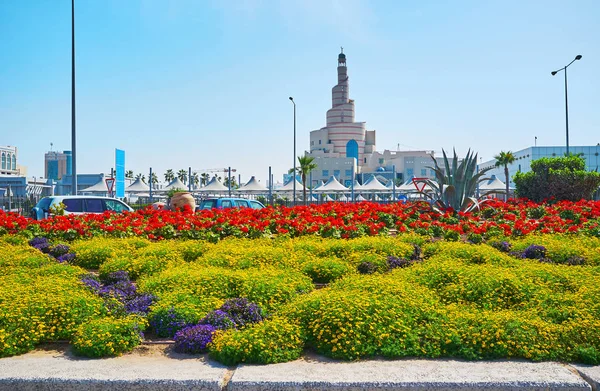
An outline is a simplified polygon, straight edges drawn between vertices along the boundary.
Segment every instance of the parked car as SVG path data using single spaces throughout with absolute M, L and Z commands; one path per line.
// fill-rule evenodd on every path
M 245 199 L 241 198 L 207 198 L 202 200 L 196 208 L 196 210 L 215 209 L 215 208 L 220 209 L 239 207 L 247 207 L 255 209 L 261 209 L 265 207 L 263 204 L 258 201 Z
M 62 202 L 65 206 L 65 214 L 101 213 L 106 211 L 123 212 L 132 212 L 135 210 L 125 203 L 117 199 L 108 197 L 88 196 L 52 196 L 42 198 L 31 211 L 31 217 L 36 220 L 40 220 L 49 216 L 51 208 L 57 206 Z

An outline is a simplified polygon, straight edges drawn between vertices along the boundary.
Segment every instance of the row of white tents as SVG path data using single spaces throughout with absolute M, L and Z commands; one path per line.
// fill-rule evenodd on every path
M 361 200 L 361 194 L 382 195 L 390 195 L 394 192 L 398 194 L 414 194 L 420 192 L 411 180 L 395 188 L 391 180 L 386 186 L 373 175 L 362 185 L 355 180 L 353 186 L 346 187 L 333 176 L 326 182 L 310 190 L 307 187 L 307 192 L 325 195 L 337 195 L 338 201 L 353 192 L 359 195 L 354 199 Z M 217 177 L 213 177 L 205 186 L 192 190 L 193 194 L 206 195 L 224 194 L 229 192 L 229 188 L 219 181 Z M 258 181 L 253 175 L 248 182 L 232 192 L 236 194 L 255 195 L 269 193 L 269 189 Z M 482 195 L 505 192 L 505 184 L 496 177 L 492 177 L 491 179 L 480 184 L 479 190 Z M 140 197 L 149 197 L 150 187 L 139 178 L 125 189 L 125 192 Z M 165 187 L 158 189 L 152 189 L 153 194 L 159 196 L 168 192 L 173 189 L 180 189 L 185 190 L 189 187 L 178 178 L 176 178 Z M 104 181 L 100 181 L 91 187 L 81 190 L 81 194 L 88 194 L 107 193 L 107 188 Z M 283 186 L 272 190 L 272 192 L 289 194 L 293 192 L 294 183 L 290 181 Z M 297 195 L 303 194 L 304 185 L 295 178 Z M 429 186 L 425 185 L 421 191 L 425 192 L 432 191 Z

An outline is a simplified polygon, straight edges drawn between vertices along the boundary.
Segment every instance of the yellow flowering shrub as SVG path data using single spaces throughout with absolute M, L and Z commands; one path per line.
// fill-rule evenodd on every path
M 438 254 L 442 254 L 446 257 L 449 257 L 469 263 L 474 264 L 496 264 L 508 267 L 520 265 L 515 259 L 504 253 L 492 247 L 485 244 L 476 245 L 467 243 L 438 241 L 439 242 L 428 243 L 423 246 L 423 257 L 428 258 Z
M 27 258 L 26 266 L 1 268 L 3 272 L 0 276 L 0 357 L 23 353 L 31 350 L 39 343 L 64 339 L 70 339 L 77 327 L 91 319 L 103 316 L 107 313 L 102 299 L 89 292 L 79 281 L 78 276 L 85 271 L 79 268 L 55 263 L 45 264 L 37 264 L 29 262 L 32 258 Z
M 307 275 L 316 283 L 329 283 L 348 274 L 356 273 L 356 269 L 347 262 L 331 257 L 326 258 L 321 258 L 305 263 L 303 266 L 302 272 Z
M 299 358 L 304 351 L 304 340 L 301 328 L 284 318 L 274 317 L 238 331 L 234 329 L 215 332 L 213 340 L 209 345 L 211 357 L 226 365 L 233 365 L 241 363 L 268 364 L 291 361 Z
M 140 344 L 142 340 L 142 333 L 147 325 L 146 321 L 142 318 L 138 316 L 130 316 L 125 318 L 108 318 L 96 319 L 80 326 L 77 330 L 72 341 L 75 354 L 82 356 L 95 358 L 102 357 L 118 356 L 125 352 L 131 351 L 136 346 Z
M 76 253 L 75 263 L 79 266 L 89 269 L 97 269 L 105 262 L 120 256 L 132 256 L 135 252 L 135 248 L 127 243 L 126 239 L 116 239 L 101 237 L 97 237 L 91 239 L 75 241 L 71 246 L 71 250 Z
M 258 269 L 234 270 L 227 268 L 209 267 L 191 263 L 170 269 L 141 279 L 138 285 L 140 292 L 155 294 L 160 297 L 163 293 L 184 291 L 200 297 L 232 298 L 243 297 L 258 304 L 264 309 L 269 311 L 303 293 L 310 291 L 313 287 L 310 279 L 306 276 L 290 270 L 270 269 Z

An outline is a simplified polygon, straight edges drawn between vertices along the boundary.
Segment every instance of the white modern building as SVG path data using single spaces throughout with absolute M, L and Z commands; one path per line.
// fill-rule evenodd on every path
M 338 57 L 338 65 L 337 69 L 338 81 L 332 90 L 332 107 L 327 111 L 326 120 L 326 127 L 310 132 L 310 156 L 317 158 L 340 158 L 345 159 L 352 158 L 356 159 L 358 168 L 366 165 L 375 150 L 375 130 L 370 131 L 366 129 L 366 122 L 355 122 L 355 107 L 354 100 L 349 99 L 349 77 L 347 72 L 346 57 L 342 50 Z M 340 163 L 340 166 L 344 166 L 348 163 Z M 320 170 L 329 170 L 320 166 Z M 318 160 L 322 163 L 326 161 L 322 159 Z
M 515 162 L 508 166 L 509 172 L 509 187 L 515 187 L 512 178 L 518 171 L 527 172 L 531 171 L 531 162 L 544 157 L 552 158 L 553 157 L 561 157 L 565 156 L 566 150 L 566 146 L 533 146 L 513 153 L 516 158 Z M 600 171 L 600 143 L 594 146 L 569 146 L 569 152 L 576 155 L 579 154 L 585 159 L 587 171 Z M 504 167 L 495 167 L 496 160 L 493 159 L 480 164 L 480 169 L 491 167 L 492 169 L 487 172 L 486 176 L 490 176 L 494 175 L 503 181 L 505 181 Z
M 17 148 L 12 146 L 0 146 L 0 175 L 19 175 L 20 173 L 18 169 L 17 160 Z

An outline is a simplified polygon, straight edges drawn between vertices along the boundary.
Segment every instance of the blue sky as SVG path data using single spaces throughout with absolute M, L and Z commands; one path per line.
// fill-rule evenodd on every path
M 600 2 L 594 0 L 554 1 L 503 1 L 217 0 L 76 0 L 78 173 L 108 172 L 114 164 L 114 148 L 127 150 L 127 169 L 146 173 L 151 165 L 161 175 L 166 169 L 235 167 L 246 181 L 252 174 L 265 181 L 270 164 L 277 179 L 292 165 L 292 106 L 287 97 L 292 95 L 297 103 L 297 156 L 309 147 L 309 132 L 325 125 L 325 113 L 331 104 L 331 89 L 336 82 L 337 53 L 343 45 L 348 59 L 351 98 L 356 100 L 356 121 L 366 121 L 368 130 L 377 129 L 377 149 L 455 149 L 463 155 L 470 146 L 486 160 L 502 150 L 517 150 L 533 145 L 535 135 L 539 145 L 564 145 L 564 80 L 562 74 L 552 78 L 550 72 L 565 65 L 580 53 L 584 57 L 569 68 L 570 145 L 596 145 L 600 140 Z M 0 144 L 18 146 L 20 164 L 28 166 L 29 175 L 43 175 L 43 155 L 53 142 L 55 150 L 70 150 L 70 0 L 0 0 Z

